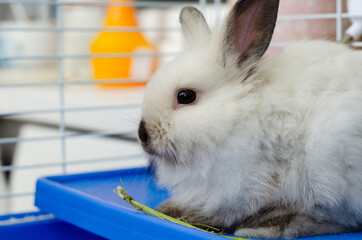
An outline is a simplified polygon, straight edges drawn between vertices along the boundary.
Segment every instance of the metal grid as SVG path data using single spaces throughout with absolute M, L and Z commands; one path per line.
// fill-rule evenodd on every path
M 79 112 L 117 110 L 135 109 L 140 108 L 140 103 L 132 104 L 91 106 L 85 107 L 67 107 L 66 103 L 65 88 L 69 86 L 94 85 L 98 83 L 91 79 L 66 81 L 64 80 L 64 60 L 69 59 L 90 59 L 96 57 L 118 58 L 123 57 L 157 57 L 162 58 L 175 56 L 178 52 L 166 52 L 146 54 L 137 53 L 133 54 L 124 53 L 110 54 L 80 54 L 68 55 L 64 54 L 64 49 L 63 34 L 69 32 L 94 32 L 107 31 L 111 32 L 115 31 L 138 32 L 169 32 L 178 33 L 180 28 L 156 27 L 117 27 L 67 28 L 63 26 L 63 11 L 65 6 L 75 6 L 106 7 L 111 4 L 107 1 L 102 2 L 82 1 L 48 0 L 50 1 L 30 0 L 0 0 L 0 6 L 6 4 L 43 5 L 54 6 L 56 12 L 55 17 L 56 27 L 36 27 L 38 28 L 24 27 L 16 28 L 6 27 L 0 28 L 0 32 L 52 32 L 56 33 L 57 46 L 57 54 L 44 56 L 39 55 L 25 56 L 0 56 L 0 61 L 6 61 L 25 60 L 29 61 L 40 60 L 57 60 L 58 82 L 46 82 L 0 83 L 0 89 L 29 88 L 54 87 L 58 88 L 59 98 L 59 106 L 55 108 L 43 109 L 35 109 L 20 111 L 15 110 L 13 111 L 1 112 L 1 102 L 0 105 L 0 120 L 11 117 L 26 116 L 26 115 L 59 114 L 58 134 L 54 136 L 36 137 L 25 138 L 21 137 L 8 137 L 0 138 L 0 147 L 9 144 L 28 142 L 44 142 L 52 140 L 60 140 L 61 148 L 60 155 L 61 162 L 41 164 L 31 164 L 19 166 L 0 166 L 0 172 L 24 170 L 25 169 L 34 169 L 48 167 L 61 167 L 63 175 L 67 173 L 67 167 L 73 164 L 87 164 L 95 162 L 117 161 L 121 161 L 140 158 L 142 155 L 126 155 L 111 157 L 70 161 L 67 157 L 67 140 L 75 138 L 124 136 L 135 135 L 135 129 L 128 131 L 115 132 L 111 131 L 101 132 L 82 132 L 67 134 L 66 114 Z M 224 5 L 220 0 L 216 0 L 212 3 L 209 3 L 205 0 L 191 2 L 182 2 L 170 1 L 166 2 L 146 1 L 140 1 L 127 3 L 112 3 L 112 5 L 120 5 L 124 6 L 131 5 L 144 8 L 180 8 L 185 5 L 193 5 L 199 7 L 202 11 L 208 6 L 213 6 L 215 19 L 217 23 L 222 15 L 221 7 Z M 323 19 L 336 19 L 336 40 L 341 41 L 343 34 L 343 19 L 357 16 L 342 12 L 343 0 L 336 0 L 336 5 L 337 9 L 336 13 L 314 14 L 279 16 L 278 21 L 310 20 Z M 30 190 L 26 192 L 1 194 L 0 199 L 12 199 L 19 197 L 32 196 L 34 193 Z M 102 83 L 116 83 L 134 81 L 144 81 L 148 79 L 105 79 Z M 286 42 L 272 42 L 271 48 L 281 48 L 285 46 Z M 362 42 L 353 42 L 351 45 L 355 47 L 362 47 Z

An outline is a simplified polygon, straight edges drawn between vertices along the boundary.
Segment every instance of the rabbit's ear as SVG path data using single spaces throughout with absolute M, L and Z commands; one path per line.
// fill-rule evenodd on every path
M 193 7 L 184 7 L 181 12 L 180 15 L 180 21 L 182 30 L 185 37 L 188 42 L 193 42 L 202 38 L 209 36 L 211 33 L 208 25 L 206 22 L 204 17 L 200 11 Z
M 279 0 L 239 0 L 234 6 L 229 15 L 226 21 L 226 25 L 224 29 L 223 44 L 222 43 L 224 58 L 225 59 L 227 54 L 239 54 L 238 63 L 239 65 L 244 61 L 250 58 L 257 60 L 261 58 L 267 49 L 270 43 L 274 30 L 278 12 Z

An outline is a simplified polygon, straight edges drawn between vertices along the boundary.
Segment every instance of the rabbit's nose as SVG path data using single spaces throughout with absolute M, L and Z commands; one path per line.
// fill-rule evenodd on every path
M 145 126 L 145 122 L 142 120 L 139 125 L 138 131 L 138 135 L 140 140 L 142 143 L 143 144 L 147 144 L 148 136 Z

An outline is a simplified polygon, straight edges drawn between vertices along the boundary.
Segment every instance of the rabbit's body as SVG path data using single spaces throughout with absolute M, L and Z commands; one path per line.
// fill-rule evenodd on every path
M 140 126 L 140 138 L 146 151 L 156 157 L 158 179 L 161 184 L 172 187 L 172 198 L 161 205 L 159 210 L 175 217 L 184 218 L 190 222 L 215 226 L 242 236 L 255 237 L 291 237 L 359 230 L 362 225 L 362 70 L 362 54 L 335 43 L 319 41 L 295 43 L 286 48 L 283 54 L 258 59 L 267 48 L 260 50 L 254 45 L 260 36 L 256 34 L 253 41 L 243 40 L 239 46 L 228 34 L 235 34 L 230 30 L 211 37 L 197 12 L 187 9 L 181 19 L 184 31 L 193 41 L 190 47 L 174 61 L 157 73 L 148 85 L 143 106 L 143 120 Z M 244 9 L 263 7 L 267 9 L 276 6 L 277 0 L 245 0 L 239 2 L 234 9 L 235 15 Z M 183 98 L 173 97 L 184 89 L 192 89 L 198 96 L 189 104 L 181 103 Z M 220 42 L 230 41 L 242 54 L 231 53 L 230 49 L 220 48 Z M 193 26 L 202 33 L 195 36 L 191 35 Z M 187 23 L 185 17 L 193 17 L 194 26 Z M 228 29 L 233 25 L 233 13 L 229 17 Z M 245 42 L 250 44 L 249 48 L 245 48 Z
M 362 63 L 362 54 L 335 43 L 317 41 L 295 43 L 286 48 L 283 54 L 269 57 L 263 60 L 260 70 L 247 88 L 248 92 L 236 86 L 230 88 L 222 100 L 218 98 L 208 111 L 219 110 L 207 121 L 215 121 L 215 127 L 206 130 L 218 135 L 218 141 L 210 142 L 209 138 L 204 139 L 196 135 L 199 142 L 206 142 L 204 146 L 186 153 L 192 156 L 192 165 L 159 165 L 159 180 L 161 184 L 177 186 L 172 200 L 173 206 L 183 209 L 197 221 L 228 228 L 267 207 L 283 207 L 290 208 L 287 213 L 311 215 L 317 218 L 343 224 L 347 223 L 352 227 L 362 223 L 362 119 L 362 69 L 358 63 Z M 308 51 L 314 54 L 312 59 L 303 57 Z M 219 126 L 219 117 L 223 117 L 223 125 Z M 181 130 L 188 133 L 186 124 Z M 345 64 L 344 68 L 341 72 L 341 64 Z M 218 156 L 213 156 L 212 152 L 217 152 Z

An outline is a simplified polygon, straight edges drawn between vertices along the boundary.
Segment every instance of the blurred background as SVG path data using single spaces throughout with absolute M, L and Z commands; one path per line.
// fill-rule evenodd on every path
M 0 0 L 0 214 L 21 212 L 34 210 L 33 204 L 36 179 L 43 176 L 125 168 L 148 165 L 139 145 L 136 136 L 144 87 L 152 74 L 159 67 L 171 60 L 182 50 L 182 40 L 178 20 L 179 11 L 186 5 L 194 5 L 206 14 L 207 21 L 213 25 L 219 24 L 231 7 L 234 1 L 217 0 L 213 1 L 199 0 L 192 1 L 80 0 Z M 355 48 L 362 47 L 360 40 L 362 29 L 362 0 L 281 0 L 280 13 L 274 37 L 268 54 L 278 54 L 288 42 L 296 40 L 317 39 L 327 39 L 333 41 L 341 41 Z

